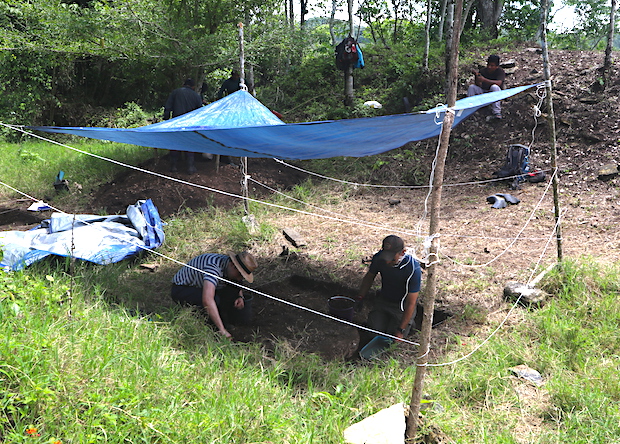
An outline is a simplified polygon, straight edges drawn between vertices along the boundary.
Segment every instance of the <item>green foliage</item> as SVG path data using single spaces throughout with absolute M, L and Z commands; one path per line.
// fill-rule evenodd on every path
M 540 27 L 540 1 L 536 0 L 517 0 L 504 3 L 504 9 L 499 23 L 500 35 L 504 41 L 516 41 L 525 42 L 538 40 L 538 31 Z
M 566 4 L 573 7 L 577 17 L 577 22 L 574 28 L 563 32 L 551 35 L 549 40 L 554 46 L 560 49 L 595 50 L 603 50 L 606 45 L 606 38 L 609 32 L 610 6 L 608 2 L 600 0 L 589 0 L 585 1 L 567 0 Z
M 114 115 L 108 117 L 99 122 L 96 123 L 96 126 L 119 128 L 133 128 L 147 125 L 153 116 L 145 111 L 136 102 L 129 102 L 124 104 L 124 107 L 116 109 Z M 163 110 L 158 114 L 163 116 Z
M 11 124 L 37 123 L 41 120 L 43 111 L 55 102 L 52 92 L 52 78 L 50 73 L 60 62 L 57 56 L 50 53 L 37 53 L 27 50 L 5 50 L 0 52 L 0 121 Z M 11 137 L 13 141 L 18 138 L 15 133 L 10 131 L 3 127 L 1 134 L 6 137 Z

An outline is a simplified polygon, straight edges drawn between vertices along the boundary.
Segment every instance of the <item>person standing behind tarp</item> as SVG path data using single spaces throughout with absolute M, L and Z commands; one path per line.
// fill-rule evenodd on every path
M 499 91 L 503 88 L 506 75 L 504 70 L 499 66 L 500 62 L 500 57 L 496 55 L 490 55 L 487 60 L 487 66 L 479 71 L 475 70 L 472 72 L 474 75 L 474 84 L 469 86 L 467 94 L 468 97 L 489 92 Z M 497 119 L 502 119 L 501 110 L 501 102 L 498 101 L 491 104 L 492 118 Z
M 218 91 L 217 95 L 217 99 L 220 99 L 225 96 L 241 89 L 240 81 L 241 81 L 239 72 L 233 71 L 231 73 L 231 77 L 224 81 Z
M 202 105 L 202 100 L 200 96 L 194 89 L 195 83 L 191 78 L 187 78 L 182 87 L 172 91 L 167 100 L 164 109 L 163 119 L 166 120 L 177 117 L 201 107 Z M 188 167 L 188 173 L 192 174 L 196 172 L 194 161 L 194 152 L 186 152 L 186 156 Z M 179 155 L 179 151 L 171 150 L 170 154 L 171 164 L 171 171 L 176 172 Z

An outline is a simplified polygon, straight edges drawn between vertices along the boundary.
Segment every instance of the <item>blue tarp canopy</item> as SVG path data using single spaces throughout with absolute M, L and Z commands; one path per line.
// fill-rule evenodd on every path
M 262 157 L 292 160 L 302 160 L 342 156 L 359 157 L 374 155 L 400 147 L 409 142 L 418 141 L 439 135 L 446 106 L 438 107 L 425 112 L 364 118 L 285 124 L 248 92 L 240 90 L 206 106 L 178 117 L 159 123 L 132 129 L 85 127 L 29 127 L 46 132 L 71 134 L 86 137 L 155 148 L 227 155 L 238 157 Z M 456 125 L 482 107 L 499 100 L 505 99 L 538 85 L 529 85 L 465 98 L 457 101 L 454 108 Z
M 139 200 L 135 205 L 129 206 L 125 215 L 108 216 L 88 215 L 75 215 L 63 213 L 55 213 L 38 227 L 28 231 L 12 231 L 0 232 L 0 246 L 3 252 L 0 267 L 5 270 L 19 270 L 49 255 L 69 256 L 103 265 L 120 261 L 143 250 L 156 248 L 162 245 L 164 238 L 162 223 L 158 211 L 149 198 L 148 200 Z

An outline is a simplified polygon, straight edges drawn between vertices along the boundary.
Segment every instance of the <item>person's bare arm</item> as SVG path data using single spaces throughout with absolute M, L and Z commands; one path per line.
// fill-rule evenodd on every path
M 404 310 L 399 327 L 400 329 L 405 330 L 409 324 L 412 317 L 415 312 L 419 291 L 414 293 L 408 293 L 405 302 Z M 403 338 L 404 334 L 399 330 L 394 335 L 399 338 Z
M 472 72 L 474 76 L 474 82 L 476 86 L 482 87 L 482 82 L 484 78 L 480 73 L 479 71 L 475 70 L 472 71 Z
M 212 282 L 204 281 L 202 295 L 202 303 L 204 308 L 206 309 L 210 319 L 212 320 L 220 333 L 226 337 L 230 339 L 232 335 L 226 330 L 220 316 L 215 300 L 215 286 Z
M 476 73 L 475 74 L 475 81 L 476 85 L 482 87 L 488 85 L 488 86 L 487 90 L 492 85 L 496 85 L 500 87 L 500 89 L 503 83 L 503 80 L 492 80 L 485 77 L 479 72 Z
M 369 271 L 368 271 L 364 277 L 363 277 L 357 297 L 358 300 L 365 298 L 369 291 L 375 278 L 377 273 L 373 273 Z

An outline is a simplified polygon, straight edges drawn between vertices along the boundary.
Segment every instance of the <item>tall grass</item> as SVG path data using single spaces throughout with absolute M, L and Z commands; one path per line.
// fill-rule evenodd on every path
M 23 143 L 0 143 L 0 178 L 5 183 L 37 198 L 48 199 L 55 197 L 54 181 L 59 171 L 63 171 L 71 189 L 78 190 L 85 196 L 99 185 L 110 181 L 124 168 L 107 161 L 96 159 L 86 154 L 79 153 L 64 146 L 36 141 L 27 141 Z M 62 138 L 64 144 L 83 151 L 114 159 L 120 162 L 135 165 L 153 156 L 153 150 L 148 148 L 102 141 L 92 141 L 79 138 Z M 0 187 L 0 196 L 16 196 L 13 192 L 5 187 Z
M 0 432 L 4 442 L 29 442 L 25 430 L 34 425 L 45 441 L 52 438 L 67 442 L 308 442 L 339 442 L 342 429 L 354 419 L 372 413 L 376 399 L 401 400 L 394 383 L 391 393 L 374 384 L 371 372 L 354 373 L 337 364 L 326 364 L 315 356 L 303 356 L 283 346 L 270 357 L 258 345 L 236 344 L 221 340 L 190 311 L 171 311 L 167 319 L 158 322 L 129 315 L 127 311 L 111 307 L 96 295 L 85 296 L 76 283 L 72 304 L 65 297 L 71 284 L 66 276 L 33 277 L 27 273 L 1 274 L 0 330 L 4 339 L 0 344 L 2 382 Z M 394 368 L 395 375 L 402 379 L 409 372 Z
M 0 434 L 5 442 L 32 442 L 25 431 L 34 426 L 43 440 L 57 439 L 64 443 L 109 442 L 211 442 L 338 443 L 346 426 L 396 402 L 408 402 L 415 367 L 393 358 L 372 366 L 352 367 L 295 351 L 282 342 L 272 353 L 258 345 L 225 342 L 189 310 L 174 308 L 159 311 L 158 316 L 142 316 L 129 310 L 130 304 L 112 303 L 106 296 L 106 285 L 93 286 L 93 272 L 100 278 L 109 273 L 110 281 L 131 273 L 131 267 L 77 267 L 73 280 L 60 267 L 41 263 L 22 273 L 0 274 L 0 406 Z M 545 308 L 527 313 L 525 322 L 504 329 L 480 350 L 458 364 L 430 368 L 425 391 L 444 408 L 427 412 L 427 423 L 433 423 L 454 440 L 465 443 L 572 442 L 613 442 L 620 434 L 620 386 L 618 379 L 618 267 L 602 269 L 591 263 L 585 266 L 570 262 L 546 283 L 557 294 Z M 546 381 L 543 386 L 531 389 L 544 396 L 527 399 L 517 388 L 529 385 L 512 377 L 509 368 L 522 363 L 540 371 Z M 518 427 L 532 418 L 538 418 L 531 436 L 524 440 Z M 443 358 L 447 361 L 464 354 L 473 343 L 470 337 L 467 343 Z M 150 297 L 142 288 L 127 288 L 135 299 Z

